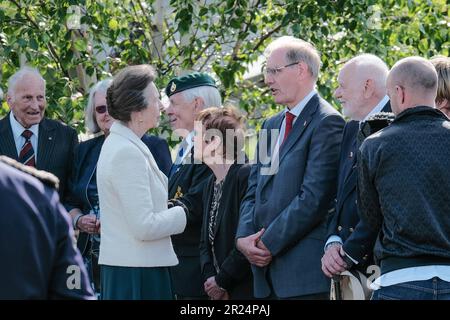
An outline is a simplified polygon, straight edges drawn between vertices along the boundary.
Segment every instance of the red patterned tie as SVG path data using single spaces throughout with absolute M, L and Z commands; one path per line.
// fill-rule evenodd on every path
M 289 112 L 286 112 L 285 116 L 286 118 L 285 129 L 283 141 L 283 144 L 286 139 L 292 128 L 293 122 L 294 118 L 295 120 L 295 115 Z
M 25 165 L 32 166 L 30 167 L 35 167 L 35 155 L 33 147 L 30 139 L 33 134 L 30 130 L 24 130 L 22 134 L 22 135 L 26 140 L 20 152 L 19 157 L 19 161 Z

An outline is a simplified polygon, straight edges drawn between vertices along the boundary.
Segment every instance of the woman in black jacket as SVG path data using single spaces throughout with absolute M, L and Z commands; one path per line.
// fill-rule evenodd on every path
M 215 174 L 209 180 L 203 196 L 204 212 L 200 248 L 200 256 L 202 275 L 205 281 L 204 288 L 209 297 L 214 300 L 237 299 L 253 299 L 252 288 L 252 276 L 249 261 L 235 248 L 235 236 L 239 219 L 240 204 L 246 192 L 250 166 L 247 162 L 243 148 L 243 119 L 234 108 L 210 108 L 201 112 L 197 118 L 202 124 L 202 132 L 196 132 L 196 146 L 201 146 L 201 158 Z

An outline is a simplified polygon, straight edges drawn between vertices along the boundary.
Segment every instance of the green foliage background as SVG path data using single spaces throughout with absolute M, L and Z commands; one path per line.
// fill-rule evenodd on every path
M 446 0 L 365 0 L 320 0 L 316 1 L 238 0 L 169 0 L 172 10 L 166 10 L 159 18 L 154 8 L 161 2 L 132 0 L 78 1 L 61 0 L 49 1 L 12 0 L 0 2 L 0 86 L 6 92 L 6 81 L 18 68 L 21 60 L 39 68 L 47 82 L 47 116 L 64 121 L 77 128 L 80 132 L 84 131 L 83 116 L 89 81 L 80 78 L 80 69 L 88 77 L 102 79 L 112 74 L 118 69 L 130 64 L 151 63 L 159 72 L 158 84 L 161 89 L 169 78 L 183 71 L 192 70 L 211 72 L 221 84 L 221 91 L 225 99 L 232 98 L 248 115 L 249 125 L 257 129 L 261 118 L 278 111 L 280 107 L 275 105 L 261 81 L 244 81 L 243 77 L 248 64 L 258 59 L 267 44 L 278 35 L 293 35 L 314 43 L 322 55 L 322 68 L 318 87 L 321 94 L 338 108 L 332 97 L 340 65 L 356 54 L 365 52 L 377 54 L 391 66 L 399 59 L 411 55 L 418 55 L 428 58 L 437 54 L 449 56 L 449 8 Z M 85 27 L 84 32 L 67 28 L 69 19 L 73 19 L 72 5 L 83 8 L 80 21 Z M 2 103 L 0 117 L 8 112 L 7 104 Z M 167 122 L 163 121 L 159 133 L 168 130 Z

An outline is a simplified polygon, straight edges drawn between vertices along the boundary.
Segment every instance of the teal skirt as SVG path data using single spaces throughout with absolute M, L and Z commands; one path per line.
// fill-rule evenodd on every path
M 100 274 L 101 282 L 101 300 L 172 300 L 173 296 L 171 286 L 169 271 L 168 267 L 125 267 L 101 265 L 101 270 Z

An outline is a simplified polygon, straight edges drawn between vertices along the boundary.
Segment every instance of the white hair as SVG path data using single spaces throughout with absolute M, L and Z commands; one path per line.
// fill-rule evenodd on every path
M 25 76 L 30 75 L 32 75 L 38 78 L 43 81 L 45 88 L 45 80 L 41 75 L 37 69 L 29 66 L 25 66 L 21 68 L 8 79 L 8 89 L 7 93 L 9 97 L 14 97 L 15 93 L 15 89 L 17 85 L 18 82 L 22 80 Z
M 85 109 L 85 126 L 90 133 L 96 133 L 100 131 L 100 129 L 97 123 L 95 116 L 95 110 L 94 106 L 95 94 L 99 92 L 104 94 L 106 96 L 108 89 L 112 82 L 112 78 L 108 78 L 103 80 L 96 83 L 90 90 L 89 95 L 88 102 Z
M 381 59 L 375 55 L 371 54 L 361 54 L 349 60 L 345 65 L 353 65 L 357 67 L 358 73 L 361 73 L 361 76 L 369 76 L 374 81 L 377 92 L 384 95 L 386 94 L 386 82 L 389 70 L 389 69 L 385 62 Z
M 286 57 L 288 63 L 300 62 L 304 62 L 307 66 L 309 71 L 314 79 L 318 79 L 321 63 L 320 56 L 314 45 L 301 39 L 291 36 L 282 36 L 270 43 L 264 52 L 264 55 L 267 59 L 273 51 L 280 48 L 287 48 Z
M 214 87 L 210 86 L 201 86 L 193 88 L 182 91 L 184 97 L 186 101 L 190 102 L 194 100 L 195 98 L 199 97 L 203 99 L 204 103 L 203 109 L 211 107 L 221 107 L 222 101 L 220 93 L 218 89 Z

